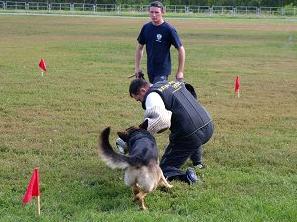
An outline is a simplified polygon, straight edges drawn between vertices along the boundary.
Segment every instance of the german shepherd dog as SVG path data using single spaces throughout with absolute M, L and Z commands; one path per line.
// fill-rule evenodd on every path
M 125 170 L 124 180 L 126 185 L 131 187 L 134 195 L 134 201 L 138 202 L 140 209 L 145 210 L 147 209 L 144 200 L 146 195 L 154 190 L 159 186 L 169 188 L 173 187 L 166 180 L 158 163 L 158 152 L 155 138 L 146 130 L 147 126 L 143 126 L 148 123 L 145 122 L 138 127 L 131 127 L 122 132 L 117 133 L 119 137 L 127 143 L 128 147 L 128 155 L 123 155 L 114 151 L 109 141 L 110 127 L 103 130 L 99 139 L 99 154 L 103 161 L 111 168 L 119 168 Z

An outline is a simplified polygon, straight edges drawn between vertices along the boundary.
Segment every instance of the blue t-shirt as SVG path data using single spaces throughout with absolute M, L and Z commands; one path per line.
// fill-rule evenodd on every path
M 164 22 L 158 26 L 152 24 L 154 23 L 150 22 L 143 26 L 139 35 L 137 39 L 140 45 L 146 45 L 147 59 L 147 70 L 150 82 L 153 82 L 154 78 L 158 76 L 168 76 L 171 72 L 171 62 L 170 49 L 171 45 L 178 49 L 183 45 L 179 37 L 175 28 L 166 22 Z

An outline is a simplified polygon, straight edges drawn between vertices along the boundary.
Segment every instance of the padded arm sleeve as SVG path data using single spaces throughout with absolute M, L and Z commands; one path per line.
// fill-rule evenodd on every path
M 165 130 L 169 128 L 170 129 L 172 112 L 165 109 L 165 106 L 164 108 L 159 106 L 153 106 L 145 111 L 144 115 L 144 119 L 148 119 L 148 126 L 147 130 L 151 133 L 153 134 L 164 131 Z

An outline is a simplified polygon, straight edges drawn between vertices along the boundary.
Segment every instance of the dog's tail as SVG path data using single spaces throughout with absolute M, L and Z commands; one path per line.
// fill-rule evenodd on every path
M 102 131 L 101 136 L 99 139 L 98 149 L 99 153 L 100 156 L 105 163 L 110 167 L 114 169 L 114 168 L 118 168 L 123 169 L 127 168 L 129 165 L 128 160 L 129 162 L 129 158 L 114 151 L 111 145 L 110 144 L 109 139 L 110 131 L 110 127 L 107 127 Z

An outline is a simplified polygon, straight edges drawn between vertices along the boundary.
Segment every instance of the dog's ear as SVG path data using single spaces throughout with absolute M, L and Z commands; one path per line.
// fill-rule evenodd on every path
M 148 126 L 148 120 L 147 118 L 144 122 L 139 125 L 139 128 L 147 130 Z
M 125 132 L 117 132 L 117 135 L 125 142 L 129 141 L 128 140 L 128 134 Z

